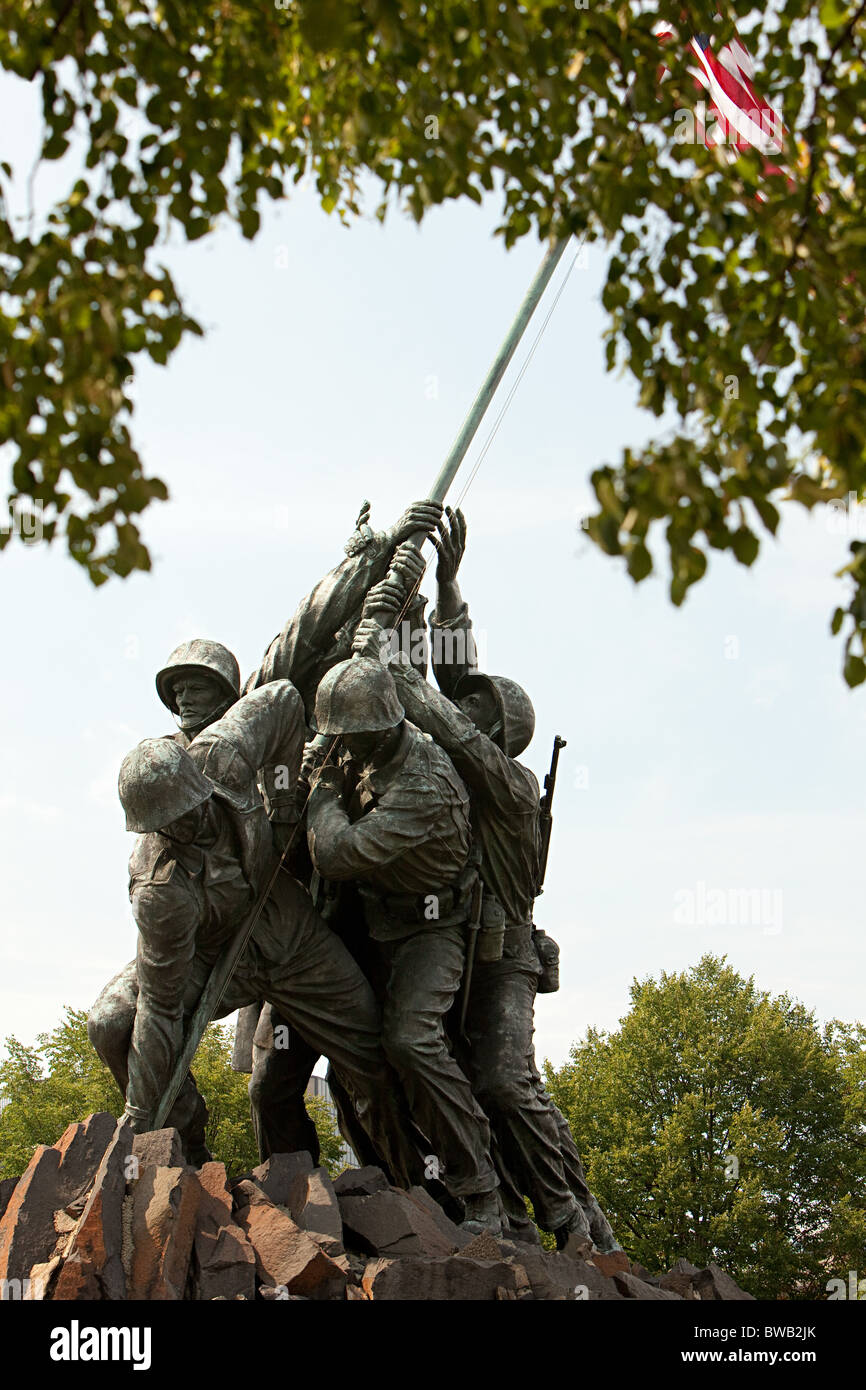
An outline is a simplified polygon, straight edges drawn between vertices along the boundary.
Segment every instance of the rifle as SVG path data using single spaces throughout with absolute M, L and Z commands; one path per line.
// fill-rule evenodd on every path
M 550 768 L 544 779 L 544 792 L 539 805 L 539 820 L 541 835 L 541 848 L 537 892 L 537 896 L 541 895 L 546 872 L 552 827 L 552 806 L 558 767 L 559 756 L 561 749 L 567 746 L 567 741 L 557 734 L 554 739 Z

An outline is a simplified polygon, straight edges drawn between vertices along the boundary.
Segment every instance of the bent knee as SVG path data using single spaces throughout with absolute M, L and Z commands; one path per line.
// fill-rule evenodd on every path
M 388 1060 L 396 1070 L 413 1070 L 426 1058 L 436 1057 L 445 1050 L 444 1034 L 437 1020 L 420 1015 L 410 1017 L 400 1014 L 385 1017 L 382 1035 L 382 1046 Z
M 488 1074 L 476 1078 L 473 1088 L 480 1105 L 488 1113 L 495 1111 L 500 1114 L 516 1113 L 524 1107 L 528 1098 L 528 1088 L 512 1073 L 495 1070 Z

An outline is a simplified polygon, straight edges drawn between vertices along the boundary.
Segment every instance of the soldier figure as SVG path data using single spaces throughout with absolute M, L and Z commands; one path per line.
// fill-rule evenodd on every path
M 247 692 L 275 679 L 289 680 L 303 693 L 305 722 L 309 725 L 317 683 L 326 669 L 350 654 L 352 638 L 367 591 L 385 576 L 397 545 L 413 533 L 433 530 L 442 510 L 441 504 L 425 501 L 412 503 L 390 529 L 376 533 L 369 527 L 369 504 L 364 504 L 346 550 L 346 558 L 312 589 L 268 648 L 258 669 L 249 676 L 244 688 Z M 233 1064 L 238 1071 L 253 1071 L 250 1083 L 251 1115 L 261 1158 L 275 1152 L 307 1149 L 318 1159 L 318 1138 L 304 1106 L 304 1093 L 320 1052 L 297 1039 L 292 1050 L 274 1051 L 272 1028 L 286 1022 L 259 1001 L 240 1013 Z M 236 658 L 224 645 L 207 639 L 195 639 L 178 645 L 156 677 L 158 695 L 180 725 L 171 737 L 183 748 L 241 698 L 240 672 Z M 288 860 L 293 871 L 305 881 L 310 871 L 304 837 L 298 833 L 297 789 L 281 764 L 261 768 L 261 779 L 276 846 L 279 851 L 294 837 Z M 354 1133 L 353 1144 L 363 1146 L 364 1132 Z M 353 1123 L 348 1105 L 341 1107 L 347 1123 Z M 335 1078 L 335 1098 L 342 1100 L 339 1079 Z
M 323 764 L 308 803 L 308 840 L 313 863 L 324 879 L 357 881 L 370 934 L 377 944 L 388 973 L 383 1005 L 383 1048 L 403 1084 L 413 1121 L 430 1143 L 445 1189 L 463 1203 L 467 1230 L 502 1232 L 497 1177 L 489 1153 L 489 1126 L 447 1044 L 444 1020 L 460 987 L 465 961 L 466 935 L 478 873 L 470 854 L 468 794 L 445 752 L 404 718 L 392 677 L 380 661 L 357 656 L 330 669 L 316 695 L 315 718 L 318 733 L 342 740 L 342 760 Z
M 534 1004 L 540 968 L 533 940 L 532 914 L 539 873 L 539 786 L 532 772 L 515 760 L 531 740 L 535 722 L 532 705 L 523 689 L 509 678 L 484 676 L 473 669 L 475 657 L 467 606 L 463 601 L 455 578 L 466 542 L 463 515 L 448 510 L 449 528 L 440 525 L 437 608 L 431 623 L 434 668 L 442 694 L 398 658 L 391 664 L 399 696 L 409 718 L 447 752 L 470 791 L 473 836 L 480 849 L 484 893 L 481 923 L 468 1003 L 465 1066 L 477 1098 L 490 1120 L 494 1158 L 501 1181 L 502 1198 L 513 1234 L 528 1240 L 533 1236 L 522 1195 L 530 1196 L 538 1223 L 553 1232 L 561 1249 L 572 1233 L 605 1249 L 618 1248 L 608 1223 L 591 1194 L 572 1140 L 567 1160 L 561 1149 L 560 1125 L 568 1127 L 544 1090 L 534 1062 Z M 381 650 L 382 635 L 375 622 L 365 618 L 356 635 L 356 650 Z M 462 644 L 444 641 L 443 632 L 462 633 Z
M 129 828 L 140 833 L 130 863 L 130 892 L 138 933 L 138 957 L 111 981 L 93 1007 L 88 1022 L 89 1038 L 125 1093 L 126 1113 L 136 1133 L 149 1130 L 183 1042 L 184 1020 L 195 1007 L 216 960 L 274 879 L 252 934 L 220 1003 L 220 1017 L 262 998 L 272 1003 L 309 1046 L 328 1055 L 352 1099 L 359 1121 L 402 1182 L 411 1182 L 417 1167 L 406 1146 L 407 1123 L 382 1050 L 380 1015 L 372 990 L 348 952 L 319 918 L 305 889 L 285 872 L 274 873 L 277 861 L 255 774 L 263 765 L 284 764 L 297 776 L 304 739 L 303 707 L 299 694 L 288 681 L 276 681 L 238 700 L 229 711 L 191 740 L 186 751 L 169 739 L 146 740 L 125 757 L 118 788 Z M 204 1142 L 206 1107 L 189 1076 L 167 1121 L 180 1130 L 189 1160 L 198 1164 L 208 1157 Z

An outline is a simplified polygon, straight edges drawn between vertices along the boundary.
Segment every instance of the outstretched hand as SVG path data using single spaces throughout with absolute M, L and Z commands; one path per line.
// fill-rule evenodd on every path
M 438 585 L 446 585 L 455 581 L 465 551 L 466 541 L 466 523 L 462 512 L 458 509 L 454 512 L 449 506 L 445 511 L 448 522 L 447 528 L 440 519 L 437 526 L 438 538 L 432 538 L 438 552 L 437 581 Z

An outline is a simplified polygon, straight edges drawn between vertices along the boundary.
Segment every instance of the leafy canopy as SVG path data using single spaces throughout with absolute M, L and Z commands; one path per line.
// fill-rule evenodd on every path
M 630 1009 L 617 1032 L 607 1034 L 590 1029 L 559 1071 L 546 1064 L 547 1085 L 570 1124 L 596 1194 L 628 1254 L 651 1269 L 667 1269 L 681 1255 L 702 1266 L 714 1259 L 756 1298 L 826 1298 L 827 1280 L 861 1266 L 866 1240 L 866 1026 L 835 1023 L 819 1028 L 812 1013 L 785 994 L 773 998 L 712 954 L 688 971 L 632 983 Z
M 607 363 L 634 375 L 643 405 L 670 424 L 663 436 L 592 472 L 598 510 L 585 524 L 591 540 L 623 561 L 636 583 L 652 572 L 663 532 L 675 604 L 706 571 L 708 549 L 729 550 L 742 565 L 754 563 L 763 534 L 776 532 L 782 498 L 808 507 L 861 497 L 866 483 L 863 209 L 866 5 L 860 0 L 780 0 L 767 8 L 746 0 L 692 4 L 686 31 L 680 3 L 545 4 L 535 0 L 404 0 L 42 0 L 0 0 L 0 64 L 22 80 L 40 84 L 44 117 L 43 161 L 80 150 L 81 174 L 39 227 L 10 209 L 28 171 L 0 171 L 0 261 L 7 284 L 0 302 L 0 438 L 12 441 L 12 506 L 41 498 L 47 540 L 60 534 L 95 583 L 150 565 L 136 518 L 166 485 L 146 474 L 131 437 L 129 384 L 141 353 L 164 364 L 186 334 L 199 332 L 157 254 L 170 230 L 197 240 L 227 216 L 254 238 L 265 199 L 282 199 L 309 172 L 324 208 L 350 221 L 361 211 L 360 178 L 379 190 L 379 214 L 400 205 L 419 221 L 432 205 L 496 191 L 504 241 L 574 232 L 611 248 L 603 304 L 608 312 Z M 736 28 L 756 59 L 758 87 L 785 119 L 784 174 L 768 174 L 756 150 L 729 159 L 679 137 L 696 98 L 686 43 L 691 31 L 708 34 L 717 52 Z M 833 616 L 834 631 L 846 630 L 845 676 L 852 686 L 866 678 L 866 541 L 851 545 L 852 602 Z M 663 50 L 668 80 L 659 82 L 658 18 L 680 27 L 680 37 Z

